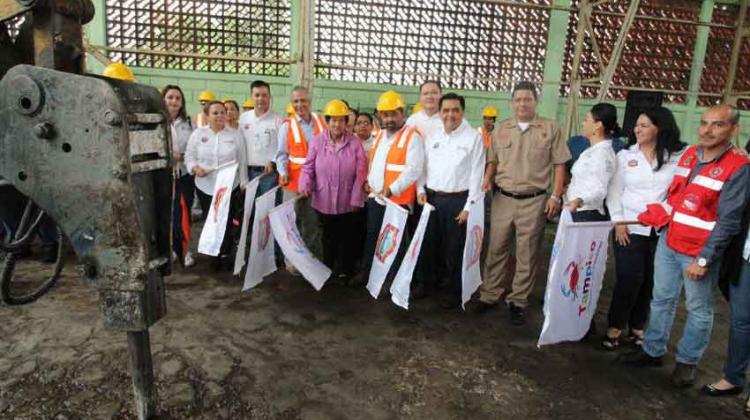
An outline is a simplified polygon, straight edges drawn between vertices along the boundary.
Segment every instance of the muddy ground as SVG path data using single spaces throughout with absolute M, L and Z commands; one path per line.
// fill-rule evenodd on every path
M 318 293 L 302 279 L 279 271 L 250 293 L 240 293 L 240 279 L 212 273 L 207 259 L 198 258 L 197 266 L 185 271 L 178 269 L 167 281 L 168 315 L 150 330 L 158 388 L 160 419 L 698 419 L 737 419 L 740 413 L 744 398 L 711 399 L 700 395 L 697 388 L 676 391 L 667 383 L 674 361 L 670 357 L 663 368 L 636 370 L 615 365 L 615 354 L 599 350 L 599 340 L 537 348 L 536 341 L 543 318 L 539 305 L 543 284 L 538 284 L 526 327 L 511 327 L 505 309 L 480 316 L 441 309 L 434 299 L 417 300 L 408 313 L 384 298 L 374 301 L 364 288 L 352 289 L 333 282 Z M 58 286 L 36 303 L 22 307 L 0 307 L 0 419 L 134 419 L 125 334 L 103 329 L 96 293 L 80 283 L 71 258 Z M 726 304 L 717 296 L 717 313 L 712 343 L 700 368 L 699 384 L 718 378 L 725 353 L 728 317 Z M 604 330 L 612 281 L 610 269 L 597 316 L 600 331 Z M 29 261 L 19 268 L 24 276 L 38 275 L 46 265 Z M 675 331 L 681 331 L 684 314 L 681 309 Z

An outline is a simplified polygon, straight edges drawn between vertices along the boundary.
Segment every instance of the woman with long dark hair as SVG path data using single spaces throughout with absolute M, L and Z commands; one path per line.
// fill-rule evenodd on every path
M 660 107 L 644 111 L 638 118 L 632 134 L 629 139 L 629 147 L 617 153 L 617 170 L 610 186 L 607 198 L 607 204 L 613 221 L 637 220 L 637 215 L 646 210 L 647 204 L 664 201 L 685 145 L 680 139 L 680 133 L 672 113 L 666 108 Z M 621 333 L 627 326 L 630 330 L 629 339 L 636 345 L 642 344 L 644 331 L 648 318 L 653 282 L 654 257 L 658 239 L 657 232 L 651 227 L 639 225 L 616 225 L 614 251 L 616 270 L 616 281 L 610 306 L 608 319 L 609 327 L 602 342 L 604 349 L 613 350 L 619 346 Z
M 571 180 L 566 193 L 568 201 L 566 206 L 573 214 L 574 222 L 597 221 L 605 221 L 609 219 L 604 203 L 607 194 L 610 181 L 614 175 L 616 166 L 616 160 L 611 139 L 619 136 L 620 130 L 617 121 L 617 110 L 613 105 L 606 103 L 600 103 L 593 106 L 586 115 L 583 126 L 584 135 L 589 139 L 591 146 L 582 153 L 571 169 Z
M 189 138 L 193 131 L 193 125 L 186 112 L 185 97 L 180 87 L 175 85 L 167 85 L 162 91 L 162 95 L 168 114 L 171 132 L 175 178 L 175 186 L 173 216 L 173 248 L 174 254 L 187 268 L 195 263 L 189 248 L 191 236 L 191 219 L 190 210 L 193 204 L 195 186 L 194 181 L 194 176 L 190 174 L 184 162 L 184 156 Z

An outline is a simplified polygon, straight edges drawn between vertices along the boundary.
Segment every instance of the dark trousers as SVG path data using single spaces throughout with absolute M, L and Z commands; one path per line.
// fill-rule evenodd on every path
M 466 203 L 467 194 L 457 195 L 439 195 L 428 190 L 428 200 L 435 208 L 430 217 L 425 233 L 422 251 L 418 265 L 423 277 L 425 292 L 431 293 L 442 287 L 443 277 L 447 280 L 444 288 L 454 297 L 459 298 L 461 290 L 461 276 L 463 260 L 463 251 L 466 238 L 466 224 L 459 224 L 456 219 Z
M 644 330 L 648 319 L 653 286 L 654 264 L 654 257 L 659 238 L 652 229 L 650 236 L 637 235 L 633 234 L 629 235 L 630 243 L 626 246 L 621 246 L 615 240 L 614 253 L 616 269 L 616 280 L 609 311 L 609 327 L 623 330 L 628 325 L 631 329 Z
M 353 275 L 355 270 L 356 239 L 355 232 L 357 213 L 355 212 L 333 215 L 324 214 L 316 211 L 318 215 L 322 230 L 323 262 L 328 267 L 335 273 L 340 273 L 348 275 Z
M 183 234 L 181 226 L 185 221 L 182 220 L 182 211 L 181 200 L 184 200 L 187 212 L 187 224 L 190 225 L 190 221 L 191 215 L 190 211 L 193 205 L 195 194 L 194 176 L 189 174 L 185 174 L 175 180 L 175 191 L 173 205 L 173 216 L 172 220 L 173 226 L 173 250 L 178 254 L 186 252 L 178 241 L 182 240 Z M 210 206 L 210 198 L 209 203 Z
M 362 265 L 361 270 L 365 276 L 369 275 L 381 226 L 384 218 L 386 207 L 377 203 L 375 199 L 370 199 L 366 202 L 367 222 L 367 227 L 363 253 L 362 258 Z M 389 276 L 394 275 L 397 271 L 403 258 L 405 251 L 409 244 L 409 239 L 406 234 L 402 239 L 398 253 L 393 263 L 389 272 Z
M 354 259 L 356 262 L 356 267 L 361 267 L 362 265 L 363 250 L 365 241 L 367 236 L 367 208 L 366 206 L 354 212 L 353 231 L 352 229 L 354 252 Z
M 225 235 L 220 250 L 220 257 L 224 257 L 228 258 L 234 255 L 240 234 L 244 202 L 243 198 L 244 194 L 240 188 L 236 188 L 232 191 Z M 196 188 L 196 190 L 200 205 L 205 215 L 207 215 L 212 201 L 212 196 L 207 194 Z

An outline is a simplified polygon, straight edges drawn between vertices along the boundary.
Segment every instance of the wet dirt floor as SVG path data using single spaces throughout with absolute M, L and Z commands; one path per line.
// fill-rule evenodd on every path
M 745 396 L 716 399 L 701 396 L 698 387 L 681 391 L 671 388 L 667 380 L 675 361 L 670 357 L 663 368 L 631 369 L 613 363 L 617 354 L 630 348 L 622 347 L 615 353 L 599 351 L 599 340 L 537 348 L 536 342 L 543 318 L 539 304 L 544 285 L 540 280 L 528 312 L 529 322 L 523 327 L 511 327 L 505 308 L 478 315 L 440 309 L 437 301 L 430 298 L 414 302 L 408 312 L 392 304 L 387 296 L 374 301 L 364 288 L 352 289 L 333 281 L 317 293 L 308 283 L 281 270 L 250 292 L 242 293 L 240 279 L 211 272 L 208 259 L 199 257 L 196 266 L 187 270 L 178 269 L 166 279 L 168 315 L 150 329 L 159 400 L 160 419 L 660 419 L 739 419 Z M 58 286 L 35 303 L 21 307 L 0 307 L 0 419 L 134 419 L 125 334 L 103 329 L 96 292 L 80 284 L 72 257 Z M 699 384 L 718 379 L 725 352 L 728 319 L 726 303 L 717 295 L 717 311 L 712 343 L 700 367 Z M 609 268 L 597 318 L 599 331 L 604 331 L 613 277 Z M 19 276 L 37 276 L 46 265 L 31 262 L 21 264 Z M 680 308 L 674 332 L 681 332 L 685 313 Z M 548 229 L 548 243 L 554 230 Z

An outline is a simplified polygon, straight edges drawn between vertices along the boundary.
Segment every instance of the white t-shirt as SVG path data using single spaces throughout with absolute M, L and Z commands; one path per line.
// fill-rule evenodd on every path
M 278 131 L 283 122 L 279 115 L 270 110 L 260 117 L 256 117 L 256 110 L 250 110 L 241 115 L 239 121 L 239 128 L 243 136 L 246 147 L 246 152 L 249 166 L 264 166 L 275 159 L 277 148 Z

